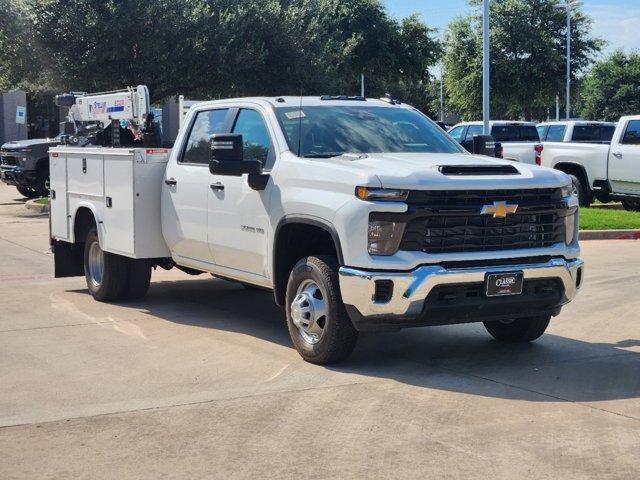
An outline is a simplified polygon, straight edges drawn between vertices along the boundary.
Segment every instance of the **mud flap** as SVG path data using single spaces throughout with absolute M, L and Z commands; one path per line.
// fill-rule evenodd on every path
M 84 276 L 84 244 L 75 244 L 54 240 L 52 245 L 52 249 L 54 254 L 54 274 L 55 278 L 59 278 L 79 276 Z

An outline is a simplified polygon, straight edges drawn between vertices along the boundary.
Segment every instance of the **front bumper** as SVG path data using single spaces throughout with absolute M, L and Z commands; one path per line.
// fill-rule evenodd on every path
M 9 185 L 27 187 L 33 187 L 37 180 L 37 171 L 33 170 L 28 170 L 18 167 L 0 167 L 0 180 Z
M 409 272 L 383 271 L 368 271 L 342 266 L 339 271 L 339 280 L 343 302 L 356 328 L 360 330 L 395 329 L 402 327 L 510 319 L 543 314 L 556 315 L 562 306 L 574 298 L 582 283 L 584 264 L 580 259 L 551 258 L 541 263 L 514 263 L 492 266 L 479 266 L 460 268 L 448 268 L 438 265 L 421 266 Z M 523 294 L 505 297 L 486 297 L 483 287 L 487 273 L 512 272 L 523 271 L 525 288 Z M 379 295 L 382 290 L 386 295 Z

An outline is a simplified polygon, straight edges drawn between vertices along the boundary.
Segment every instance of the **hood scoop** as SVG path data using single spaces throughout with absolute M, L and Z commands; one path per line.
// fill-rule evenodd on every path
M 442 165 L 438 167 L 438 171 L 444 175 L 451 176 L 467 176 L 500 175 L 519 175 L 520 173 L 514 166 L 510 165 Z

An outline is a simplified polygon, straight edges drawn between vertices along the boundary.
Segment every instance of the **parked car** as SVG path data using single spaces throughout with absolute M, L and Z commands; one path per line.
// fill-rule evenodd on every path
M 51 231 L 57 277 L 84 275 L 89 292 L 100 302 L 145 296 L 149 286 L 152 267 L 179 268 L 192 274 L 207 272 L 224 279 L 273 290 L 276 303 L 285 308 L 287 325 L 295 348 L 306 361 L 322 364 L 343 360 L 350 354 L 361 331 L 482 321 L 490 334 L 500 341 L 529 342 L 541 336 L 552 318 L 577 294 L 582 282 L 583 263 L 579 258 L 577 201 L 569 177 L 560 171 L 468 154 L 437 125 L 411 106 L 372 99 L 324 96 L 232 99 L 199 103 L 190 109 L 172 149 L 84 147 L 61 146 L 51 149 L 52 188 Z
M 502 144 L 502 158 L 529 164 L 540 164 L 540 155 L 542 148 L 535 123 L 531 122 L 503 121 L 490 121 L 490 134 L 496 142 Z M 471 151 L 474 136 L 483 133 L 483 123 L 478 121 L 459 123 L 449 130 L 449 134 L 461 144 L 466 150 Z
M 541 142 L 565 142 L 588 143 L 600 143 L 607 144 L 611 141 L 616 125 L 614 122 L 598 122 L 578 120 L 572 121 L 560 121 L 546 122 L 538 124 L 537 128 Z
M 570 175 L 578 193 L 581 206 L 590 206 L 594 197 L 605 203 L 614 199 L 621 201 L 625 209 L 640 211 L 640 116 L 626 116 L 619 120 L 614 130 L 610 143 L 603 141 L 593 142 L 545 142 L 542 157 L 542 165 L 560 170 Z M 606 124 L 605 128 L 610 128 L 610 124 Z
M 23 140 L 5 143 L 0 148 L 0 180 L 9 185 L 16 186 L 21 195 L 28 198 L 35 198 L 49 195 L 49 161 L 48 152 L 49 148 L 60 144 L 60 136 L 53 138 Z

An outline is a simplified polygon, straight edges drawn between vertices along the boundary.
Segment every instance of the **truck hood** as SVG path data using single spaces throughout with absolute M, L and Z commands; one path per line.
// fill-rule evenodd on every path
M 57 140 L 52 138 L 47 138 L 43 139 L 34 139 L 14 141 L 4 143 L 1 147 L 2 149 L 13 150 L 17 150 L 22 148 L 26 148 L 39 146 L 44 145 L 57 145 L 61 143 Z
M 569 177 L 558 170 L 483 156 L 464 154 L 404 153 L 376 153 L 361 157 L 334 157 L 333 161 L 349 162 L 353 168 L 360 170 L 361 174 L 377 176 L 383 188 L 414 189 L 432 188 L 437 189 L 459 189 L 534 188 L 557 187 L 570 183 Z M 486 166 L 489 165 L 508 165 L 516 168 L 519 174 L 471 175 L 445 175 L 438 170 L 444 166 Z

